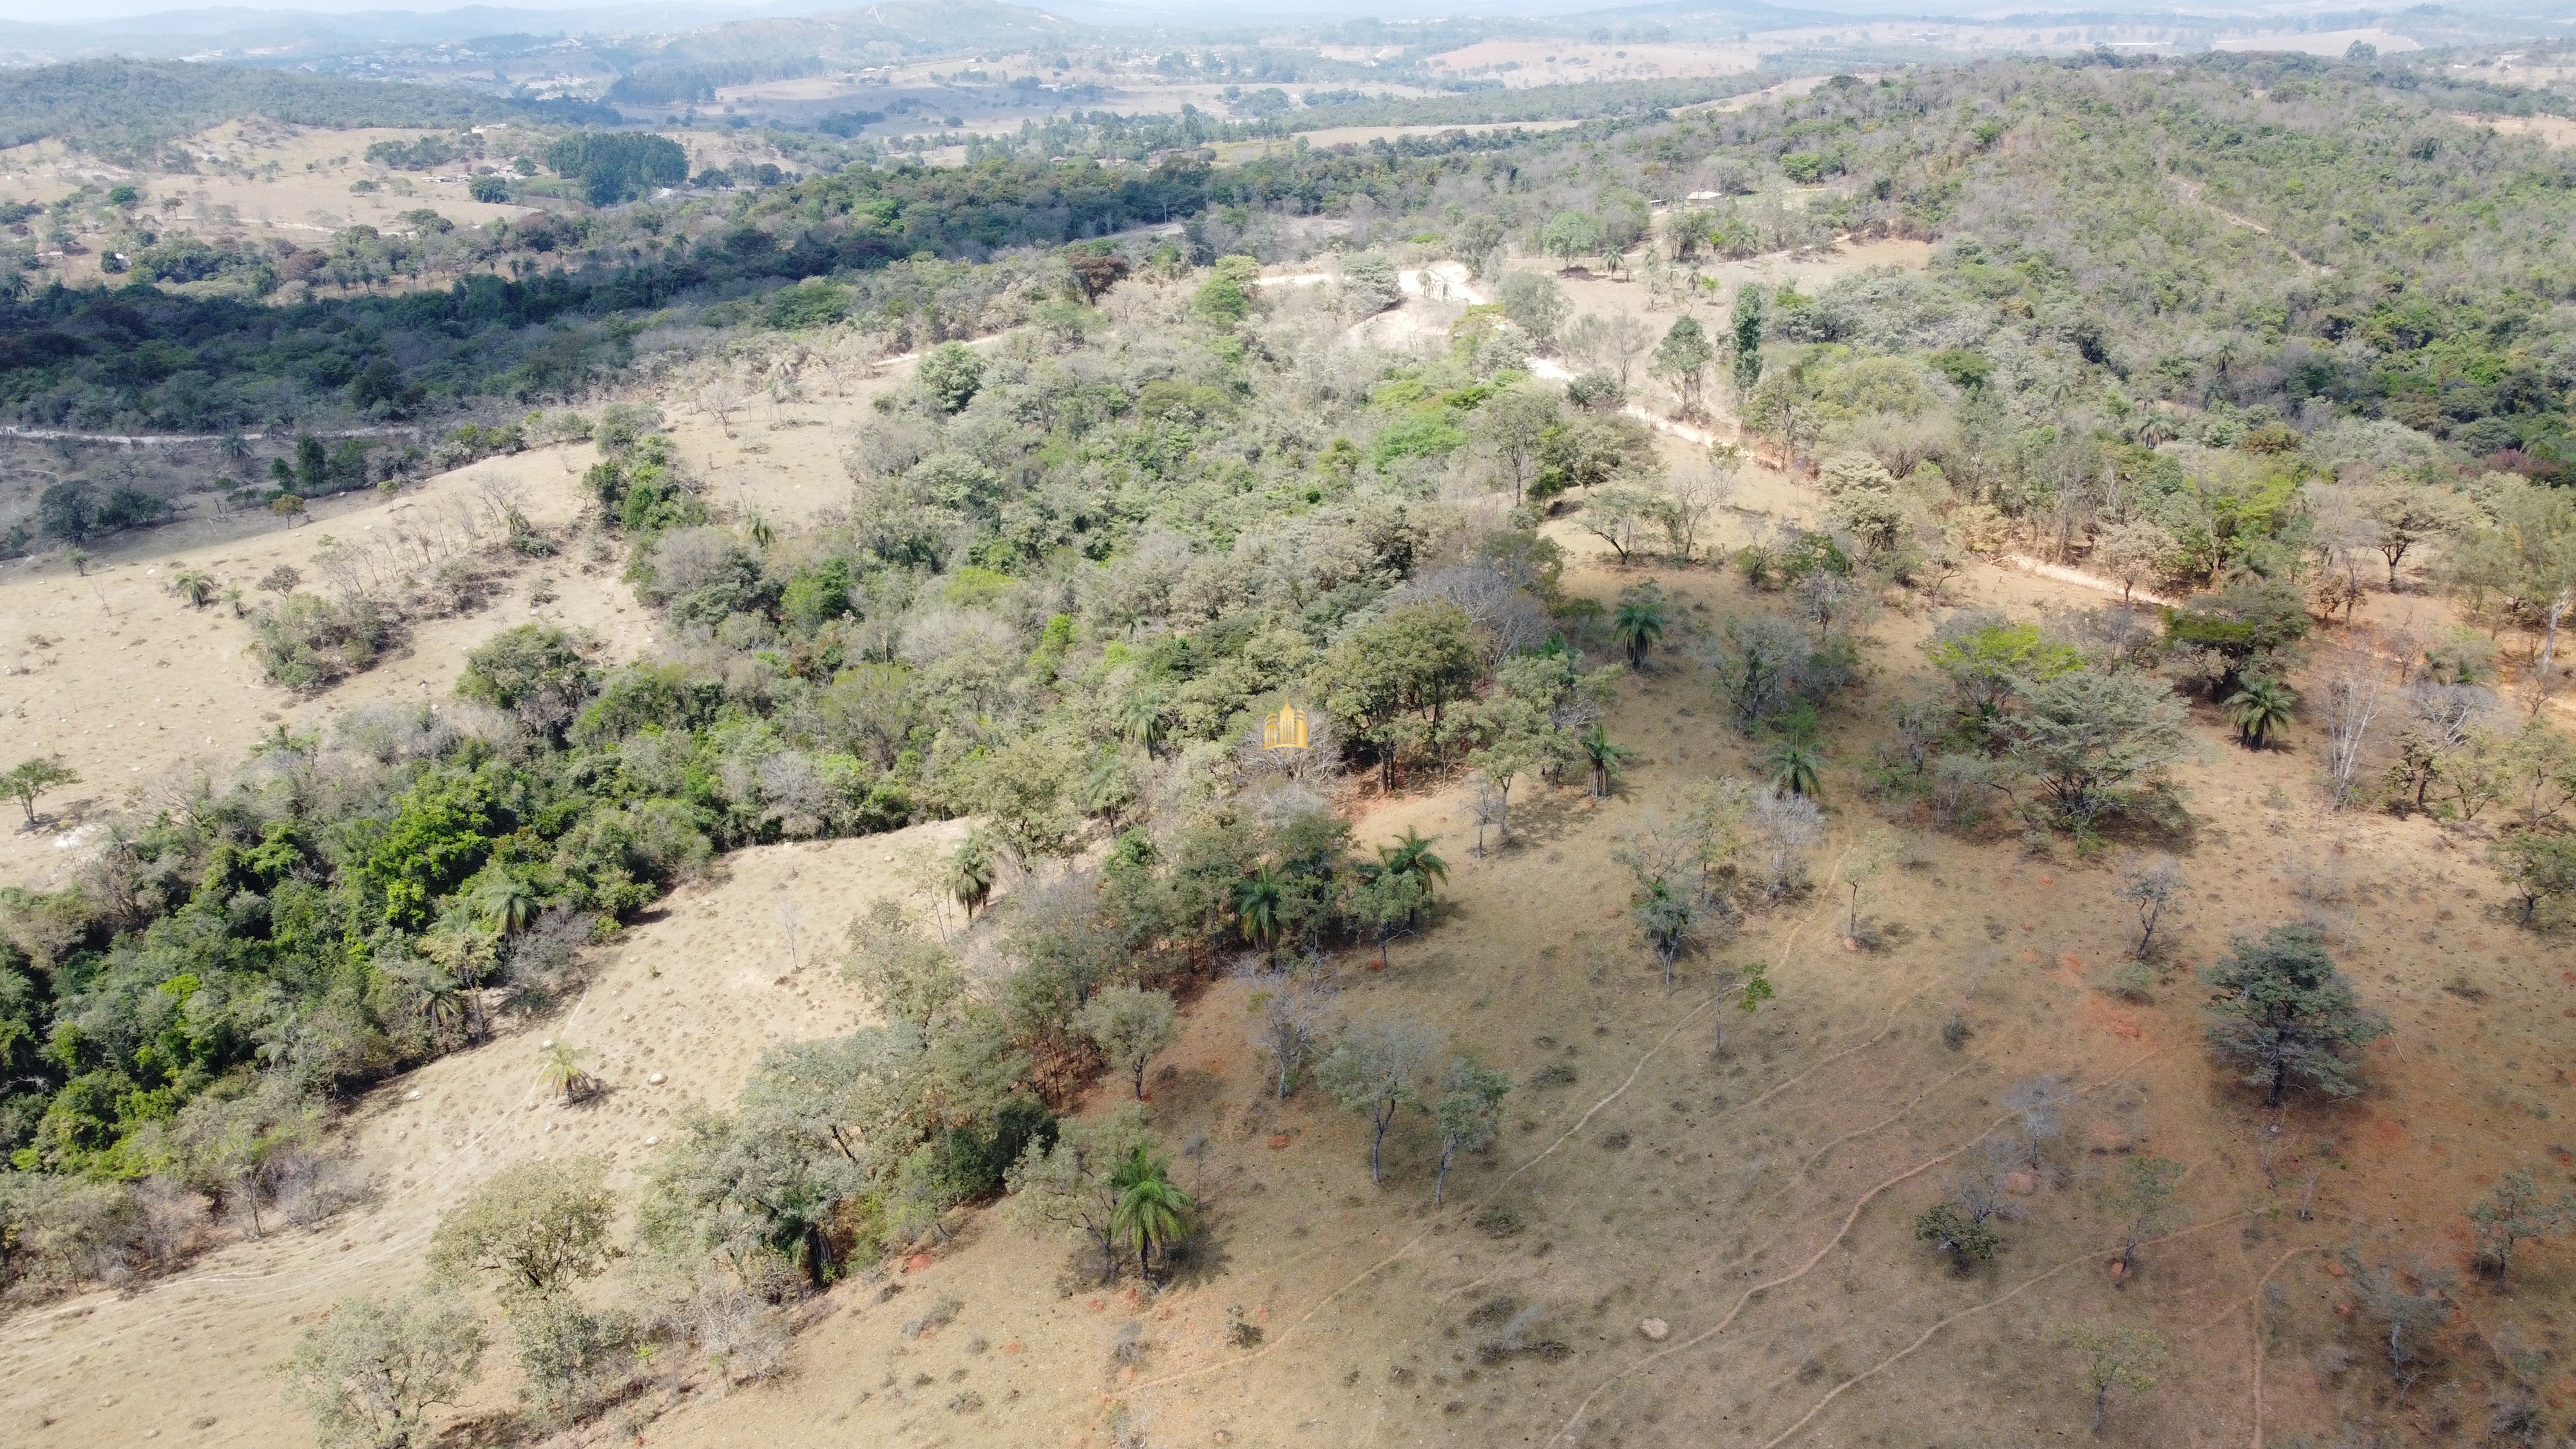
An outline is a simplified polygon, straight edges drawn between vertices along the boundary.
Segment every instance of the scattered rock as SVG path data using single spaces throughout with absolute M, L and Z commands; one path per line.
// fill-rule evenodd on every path
M 916 1273 L 927 1270 L 935 1264 L 937 1258 L 927 1253 L 916 1253 L 905 1260 L 904 1270 L 907 1274 Z
M 1666 1320 L 1649 1316 L 1639 1324 L 1639 1331 L 1650 1341 L 1661 1342 L 1669 1336 L 1670 1328 Z
M 1268 1140 L 1269 1147 L 1273 1149 L 1283 1149 L 1289 1146 L 1291 1139 L 1288 1134 L 1273 1134 Z
M 2340 1278 L 2345 1276 L 2347 1271 L 2344 1265 L 2338 1262 L 2328 1263 L 2326 1270 L 2330 1276 Z
M 655 1085 L 662 1085 L 666 1080 L 665 1074 L 660 1072 L 654 1072 L 649 1074 L 647 1078 L 648 1084 Z
M 418 1089 L 414 1089 L 406 1093 L 404 1100 L 409 1101 L 417 1101 L 421 1099 L 424 1094 Z

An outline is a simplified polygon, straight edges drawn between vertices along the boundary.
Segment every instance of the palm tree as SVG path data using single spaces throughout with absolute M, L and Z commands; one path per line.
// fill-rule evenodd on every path
M 2225 702 L 2230 718 L 2239 729 L 2242 742 L 2251 749 L 2263 749 L 2271 735 L 2290 721 L 2298 699 L 2296 693 L 2280 679 L 2258 678 L 2247 681 L 2239 691 Z
M 549 1089 L 560 1092 L 568 1104 L 577 1100 L 591 1089 L 593 1082 L 589 1074 L 578 1066 L 578 1052 L 567 1042 L 550 1043 L 541 1059 L 542 1078 Z
M 1647 652 L 1663 635 L 1667 622 L 1661 603 L 1649 598 L 1631 598 L 1620 603 L 1612 619 L 1612 636 L 1625 649 L 1631 670 L 1641 668 Z
M 1422 901 L 1429 902 L 1434 894 L 1434 884 L 1446 884 L 1446 862 L 1430 850 L 1438 837 L 1423 837 L 1411 826 L 1392 846 L 1381 846 L 1378 851 L 1380 870 L 1396 875 L 1411 877 L 1420 890 Z
M 1184 1234 L 1195 1203 L 1169 1176 L 1168 1158 L 1152 1153 L 1146 1144 L 1139 1142 L 1129 1157 L 1113 1170 L 1109 1184 L 1119 1197 L 1111 1217 L 1113 1241 L 1132 1241 L 1138 1254 L 1140 1273 L 1152 1280 L 1151 1259 L 1154 1251 Z
M 1591 799 L 1600 799 L 1606 796 L 1609 776 L 1636 752 L 1611 741 L 1602 722 L 1596 721 L 1576 740 L 1591 768 Z
M 484 924 L 502 936 L 518 934 L 533 925 L 542 911 L 542 904 L 532 884 L 517 875 L 503 875 L 492 880 L 482 891 L 479 898 Z
M 433 965 L 417 982 L 415 988 L 414 1011 L 429 1027 L 434 1037 L 442 1038 L 465 1021 L 469 1010 L 467 995 L 457 977 L 442 966 Z
M 218 588 L 216 580 L 203 570 L 189 569 L 177 574 L 172 581 L 172 589 L 190 603 L 192 607 L 202 609 L 216 597 Z
M 980 831 L 968 834 L 951 861 L 949 884 L 952 896 L 964 907 L 969 922 L 990 897 L 996 873 L 996 862 L 990 846 Z
M 1773 745 L 1765 758 L 1775 790 L 1785 794 L 1814 798 L 1820 791 L 1821 759 L 1812 748 L 1791 740 L 1781 740 Z
M 1127 696 L 1120 706 L 1122 732 L 1128 740 L 1143 747 L 1150 758 L 1155 755 L 1155 746 L 1164 734 L 1163 703 L 1159 696 L 1146 690 Z
M 1237 882 L 1234 891 L 1234 904 L 1242 937 L 1248 942 L 1268 947 L 1275 943 L 1281 924 L 1281 914 L 1284 903 L 1284 882 L 1278 870 L 1266 863 Z
M 1077 802 L 1086 814 L 1100 816 L 1113 832 L 1117 831 L 1124 808 L 1132 801 L 1134 793 L 1127 769 L 1127 762 L 1116 753 L 1104 750 L 1087 769 L 1077 792 Z

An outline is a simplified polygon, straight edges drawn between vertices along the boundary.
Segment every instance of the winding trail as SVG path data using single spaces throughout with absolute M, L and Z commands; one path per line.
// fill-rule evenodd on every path
M 1719 1322 L 1691 1337 L 1645 1355 L 1601 1380 L 1580 1402 L 1563 1427 L 1544 1442 L 1551 1446 L 1568 1440 L 1579 1429 L 1584 1415 L 1601 1394 L 1639 1371 L 1699 1345 L 1725 1331 L 1756 1298 L 1806 1277 L 1849 1233 L 1869 1204 L 1886 1191 L 1960 1155 L 2017 1115 L 2008 1112 L 1954 1148 L 1923 1161 L 1876 1184 L 1855 1201 L 1838 1229 L 1797 1269 L 1745 1289 Z M 2114 1082 L 2138 1066 L 2163 1053 L 2161 1048 L 2136 1058 L 2100 1080 L 2079 1089 L 2078 1095 L 2088 1094 Z M 1926 1339 L 1942 1325 L 1937 1324 L 1922 1337 Z
M 2262 1296 L 2273 1275 L 2292 1258 L 2302 1253 L 2319 1250 L 2319 1245 L 2309 1244 L 2291 1249 L 2273 1262 L 2257 1282 L 2251 1295 L 2249 1313 L 2253 1346 L 2252 1365 L 2252 1449 L 2264 1449 L 2265 1443 L 2262 1431 L 2264 1412 L 2263 1388 L 2264 1346 Z
M 1766 1442 L 1762 1449 L 1775 1449 L 1801 1432 L 1843 1394 L 1916 1352 L 1945 1328 L 2008 1302 L 2030 1289 L 2072 1268 L 2093 1260 L 2109 1249 L 2096 1249 L 2068 1259 L 1992 1299 L 1950 1315 L 1927 1327 L 1907 1346 L 1839 1384 L 1790 1427 Z M 2172 1241 L 2250 1216 L 2255 1209 L 2243 1209 L 2148 1240 L 2143 1245 Z
M 2333 269 L 2310 259 L 2281 239 L 2269 226 L 2254 219 L 2218 206 L 2205 200 L 2201 183 L 2175 175 L 2170 178 L 2178 191 L 2192 204 L 2215 215 L 2233 225 L 2259 234 L 2271 240 L 2303 268 L 2320 275 L 2331 275 Z

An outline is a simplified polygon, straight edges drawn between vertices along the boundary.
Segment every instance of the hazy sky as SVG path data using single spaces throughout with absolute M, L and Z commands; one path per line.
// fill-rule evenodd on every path
M 194 0 L 0 0 L 0 21 L 73 26 L 172 12 L 193 12 L 185 32 L 216 30 L 207 12 L 219 8 L 250 19 L 246 12 L 287 10 L 343 15 L 370 12 L 446 13 L 465 9 L 491 12 L 491 31 L 558 28 L 555 19 L 583 11 L 620 10 L 634 12 L 623 24 L 663 31 L 759 15 L 815 14 L 858 8 L 868 0 L 508 0 L 459 3 L 455 0 Z M 1619 5 L 1636 0 L 1096 0 L 1010 0 L 1039 9 L 1059 8 L 1067 14 L 1141 12 L 1215 22 L 1308 16 L 1324 21 L 1366 14 L 1417 16 L 1445 14 L 1560 15 Z M 2018 7 L 2015 0 L 1768 0 L 1785 8 L 1852 15 L 1891 14 L 1966 16 L 1998 14 Z M 2322 0 L 2224 0 L 2220 3 L 2178 3 L 2174 0 L 2133 0 L 2110 8 L 2148 13 L 2169 11 L 2243 22 L 2265 15 L 2290 17 L 2316 8 Z M 2096 8 L 2073 0 L 2040 0 L 2026 8 L 2040 11 Z M 1711 0 L 1709 10 L 1728 9 L 1727 0 Z
M 721 0 L 648 0 L 640 6 L 635 0 L 534 0 L 530 3 L 442 3 L 438 0 L 292 0 L 292 4 L 235 0 L 85 0 L 75 6 L 44 0 L 0 0 L 0 20 L 42 24 L 73 25 L 171 12 L 249 11 L 293 11 L 345 14 L 372 12 L 444 13 L 474 9 L 494 11 L 496 21 L 518 16 L 616 8 L 705 13 L 710 20 L 761 14 L 807 13 L 855 7 L 866 0 L 807 0 L 803 3 L 734 4 Z

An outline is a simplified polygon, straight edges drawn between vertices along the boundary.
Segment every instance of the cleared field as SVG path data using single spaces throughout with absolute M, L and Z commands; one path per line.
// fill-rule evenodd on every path
M 2576 120 L 2558 116 L 2542 115 L 2527 117 L 2482 117 L 2466 114 L 2456 114 L 2451 118 L 2465 125 L 2489 129 L 2504 135 L 2534 138 L 2553 149 L 2576 148 Z
M 430 172 L 402 172 L 366 163 L 366 148 L 379 142 L 410 143 L 444 132 L 381 128 L 340 131 L 255 123 L 221 126 L 181 143 L 202 159 L 198 171 L 173 173 L 120 168 L 87 156 L 67 156 L 52 142 L 0 152 L 0 198 L 44 204 L 81 185 L 136 185 L 144 191 L 144 209 L 167 225 L 207 231 L 233 228 L 323 234 L 358 223 L 407 233 L 401 212 L 427 207 L 459 223 L 476 225 L 521 214 L 526 207 L 477 203 L 465 194 L 465 161 Z M 491 128 L 481 166 L 506 161 L 514 152 L 505 130 Z M 377 191 L 351 193 L 356 181 L 375 181 Z
M 197 160 L 192 170 L 174 171 L 122 167 L 88 155 L 69 154 L 52 141 L 0 151 L 0 200 L 46 205 L 86 185 L 101 191 L 128 184 L 143 193 L 134 215 L 155 229 L 231 238 L 272 236 L 307 248 L 325 245 L 332 234 L 360 224 L 388 234 L 410 234 L 416 226 L 404 213 L 426 208 L 464 227 L 523 217 L 538 203 L 477 203 L 466 189 L 473 171 L 508 168 L 513 157 L 540 157 L 547 137 L 531 129 L 493 125 L 483 128 L 482 153 L 415 172 L 367 162 L 366 151 L 377 143 L 414 144 L 426 138 L 455 139 L 453 132 L 390 128 L 331 129 L 299 127 L 262 120 L 218 126 L 180 143 Z M 687 150 L 694 170 L 778 158 L 732 130 L 673 130 L 665 132 Z M 73 283 L 99 279 L 100 251 L 90 237 L 84 255 L 51 258 L 56 272 Z
M 272 600 L 256 583 L 281 564 L 299 571 L 310 589 L 326 588 L 314 557 L 335 539 L 363 547 L 401 530 L 454 527 L 487 482 L 512 487 L 540 527 L 564 529 L 581 506 L 571 449 L 550 449 L 472 465 L 391 500 L 368 496 L 318 505 L 303 526 L 285 527 L 260 515 L 200 520 L 117 540 L 81 575 L 51 555 L 0 567 L 0 711 L 14 737 L 59 754 L 83 779 L 46 799 L 47 828 L 0 830 L 0 874 L 31 886 L 53 886 L 95 836 L 89 820 L 141 799 L 200 761 L 226 769 L 276 728 L 310 732 L 359 704 L 446 698 L 469 650 L 499 630 L 534 618 L 593 633 L 612 657 L 631 657 L 654 627 L 610 565 L 572 555 L 537 561 L 496 580 L 488 604 L 468 612 L 417 621 L 393 657 L 314 697 L 268 685 L 246 651 L 250 624 L 221 602 L 195 609 L 168 588 L 178 571 L 198 568 L 242 592 L 246 608 Z
M 1760 63 L 1761 47 L 1741 43 L 1725 44 L 1652 43 L 1612 44 L 1539 39 L 1496 38 L 1432 56 L 1426 63 L 1462 75 L 1495 75 L 1514 87 L 1583 81 L 1727 75 L 1753 69 Z
M 2281 31 L 2223 37 L 2213 42 L 2213 49 L 2244 52 L 2285 52 L 2340 57 L 2354 44 L 2366 44 L 2386 54 L 2421 49 L 2420 43 L 2405 35 L 2375 27 L 2331 30 Z
M 1300 132 L 1288 138 L 1218 143 L 1214 148 L 1220 161 L 1229 164 L 1294 146 L 1300 140 L 1317 149 L 1341 145 L 1364 145 L 1373 141 L 1461 133 L 1475 135 L 1514 130 L 1541 132 L 1571 128 L 1582 123 L 1572 120 L 1446 125 L 1354 126 L 1324 128 Z

